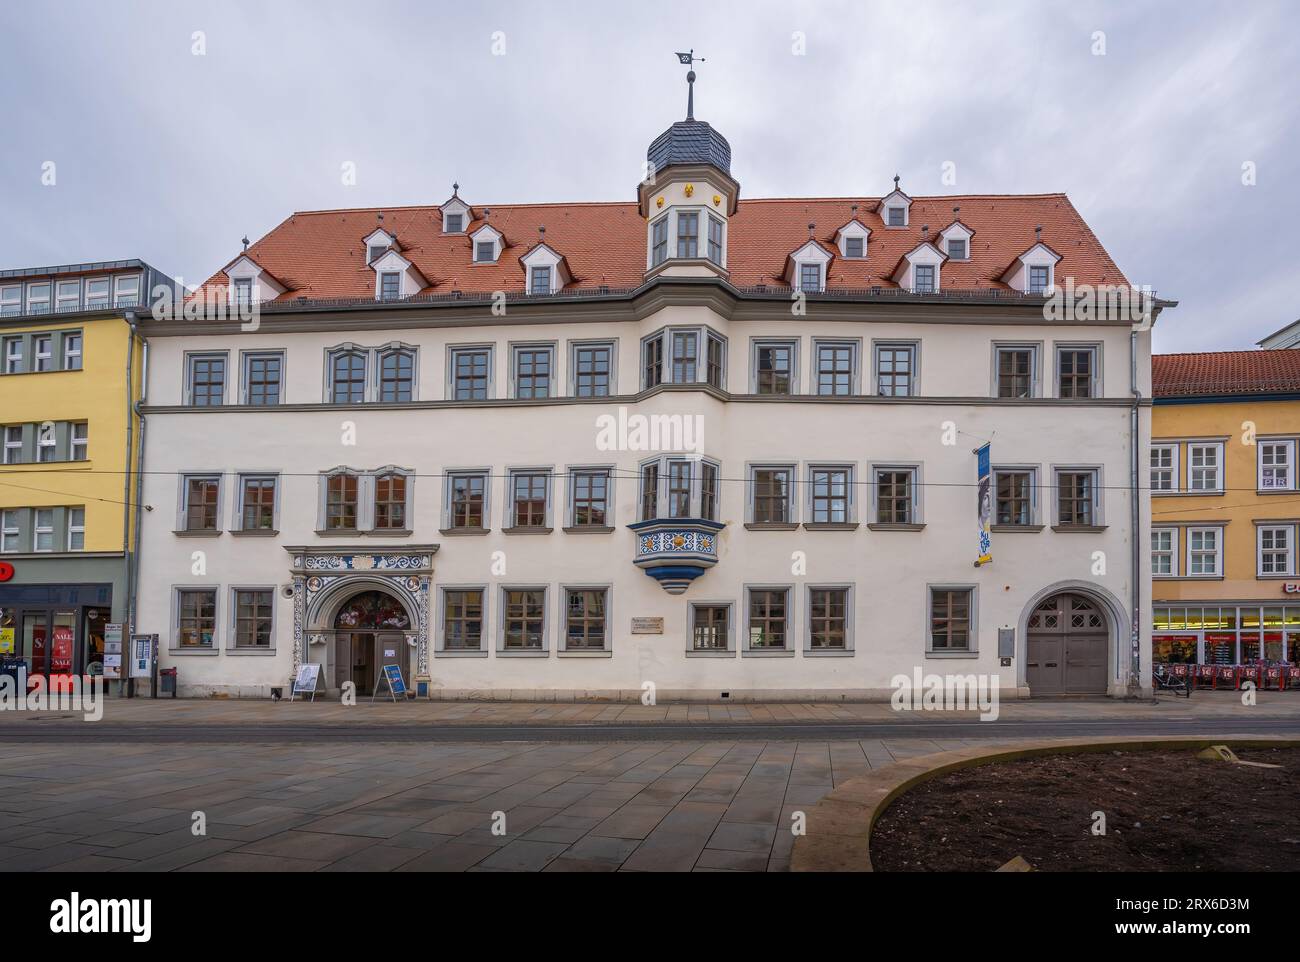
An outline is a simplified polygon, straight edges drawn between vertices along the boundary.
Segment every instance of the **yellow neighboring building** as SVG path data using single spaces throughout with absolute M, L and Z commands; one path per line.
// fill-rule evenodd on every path
M 1297 474 L 1297 456 L 1300 445 L 1300 350 L 1256 350 L 1233 352 L 1153 356 L 1154 400 L 1150 473 L 1152 502 L 1153 662 L 1211 665 L 1300 665 L 1300 579 L 1297 575 L 1297 539 L 1300 534 L 1300 485 Z
M 0 271 L 0 661 L 22 658 L 31 674 L 101 673 L 106 625 L 126 623 L 132 594 L 131 553 L 136 521 L 133 509 L 140 424 L 134 406 L 139 397 L 145 348 L 131 325 L 158 284 L 174 289 L 172 280 L 138 260 Z

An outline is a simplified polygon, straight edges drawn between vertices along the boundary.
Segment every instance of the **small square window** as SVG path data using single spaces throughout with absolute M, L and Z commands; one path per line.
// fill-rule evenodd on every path
M 947 254 L 950 260 L 963 260 L 967 259 L 967 242 L 965 238 L 950 238 L 947 242 Z
M 892 206 L 887 209 L 887 224 L 891 227 L 900 227 L 905 226 L 906 214 L 905 208 L 900 206 Z
M 484 592 L 480 589 L 444 589 L 443 649 L 453 651 L 479 651 L 483 646 Z
M 475 258 L 476 262 L 493 262 L 495 259 L 495 242 L 491 241 L 481 241 L 476 243 L 475 250 Z
M 864 239 L 861 237 L 847 237 L 845 240 L 845 247 L 844 249 L 846 258 L 859 259 L 864 256 Z
M 444 232 L 449 233 L 460 233 L 463 228 L 463 214 L 459 213 L 447 214 L 444 219 Z

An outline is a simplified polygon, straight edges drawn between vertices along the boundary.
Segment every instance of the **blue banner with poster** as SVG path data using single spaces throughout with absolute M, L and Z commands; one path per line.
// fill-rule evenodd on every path
M 993 500 L 990 465 L 990 445 L 986 443 L 975 451 L 977 458 L 978 499 L 977 503 L 979 536 L 978 558 L 974 565 L 978 567 L 991 562 L 991 531 Z

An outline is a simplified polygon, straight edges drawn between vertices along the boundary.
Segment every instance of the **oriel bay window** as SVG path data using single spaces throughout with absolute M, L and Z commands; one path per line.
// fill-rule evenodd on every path
M 607 625 L 607 610 L 608 588 L 565 588 L 566 609 L 563 651 L 602 651 L 608 649 Z
M 783 651 L 788 649 L 789 611 L 790 588 L 786 587 L 764 588 L 747 588 L 747 651 Z
M 681 258 L 695 258 L 699 256 L 699 212 L 678 211 L 676 216 L 677 222 L 677 250 L 676 257 Z
M 549 469 L 510 471 L 509 488 L 511 495 L 511 529 L 548 529 L 549 515 L 549 494 L 551 475 Z
M 570 499 L 570 528 L 605 529 L 610 527 L 610 495 L 611 473 L 609 468 L 583 469 L 571 470 L 569 477 Z
M 928 588 L 929 608 L 928 652 L 933 654 L 974 652 L 974 588 L 965 586 L 932 586 Z
M 701 518 L 716 521 L 717 509 L 719 467 L 716 462 L 696 457 L 663 457 L 642 463 L 640 467 L 639 520 L 651 520 L 657 518 Z
M 545 587 L 515 588 L 507 587 L 502 589 L 503 606 L 502 629 L 502 652 L 507 653 L 526 652 L 537 653 L 545 651 L 545 597 L 546 591 Z
M 448 513 L 447 526 L 448 531 L 462 531 L 481 532 L 487 528 L 487 499 L 488 473 L 484 471 L 451 473 L 448 477 L 447 492 Z
M 651 241 L 650 245 L 651 257 L 651 267 L 657 266 L 665 261 L 668 255 L 668 235 L 669 217 L 665 216 L 651 224 Z
M 177 589 L 175 597 L 176 621 L 174 627 L 175 648 L 183 649 L 212 649 L 216 627 L 217 589 L 198 589 Z
M 233 592 L 234 600 L 234 648 L 241 650 L 267 650 L 271 649 L 274 600 L 274 590 L 269 588 L 234 588 Z
M 726 342 L 724 338 L 707 328 L 666 328 L 642 340 L 642 364 L 643 388 L 653 387 L 661 383 L 688 384 L 706 383 L 721 390 L 725 381 Z
M 751 522 L 756 525 L 792 525 L 794 521 L 792 490 L 795 470 L 793 466 L 753 466 L 750 470 L 751 510 Z

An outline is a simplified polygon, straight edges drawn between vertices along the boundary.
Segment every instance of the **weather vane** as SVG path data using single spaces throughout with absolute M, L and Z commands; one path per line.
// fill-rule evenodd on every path
M 693 120 L 693 84 L 696 78 L 695 70 L 691 69 L 687 73 L 688 89 L 688 105 L 687 120 Z M 679 62 L 684 65 L 690 66 L 695 62 L 706 62 L 704 57 L 695 58 L 693 49 L 688 52 L 676 52 Z

